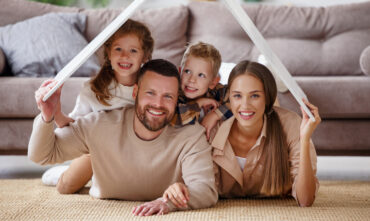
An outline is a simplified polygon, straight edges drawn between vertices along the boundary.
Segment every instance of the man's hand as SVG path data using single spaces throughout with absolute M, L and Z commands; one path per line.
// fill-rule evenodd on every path
M 60 108 L 60 104 L 61 86 L 46 102 L 42 101 L 43 98 L 51 89 L 57 82 L 57 81 L 50 79 L 45 81 L 44 81 L 40 87 L 35 93 L 35 98 L 38 108 L 41 112 L 43 120 L 47 122 L 50 122 L 53 118 L 58 108 Z
M 158 199 L 150 202 L 145 203 L 138 206 L 133 209 L 132 213 L 137 216 L 145 216 L 158 215 L 162 215 L 166 214 L 170 212 L 169 207 L 166 202 Z
M 179 182 L 173 184 L 167 188 L 163 195 L 163 197 L 166 203 L 169 199 L 177 208 L 188 208 L 187 202 L 188 204 L 189 200 L 189 193 L 187 188 L 185 185 L 185 184 Z
M 309 140 L 311 137 L 314 131 L 318 125 L 321 121 L 321 118 L 319 114 L 318 108 L 309 102 L 305 99 L 303 99 L 303 101 L 306 105 L 313 115 L 315 119 L 315 122 L 312 121 L 303 109 L 301 106 L 302 117 L 303 115 L 302 120 L 300 128 L 300 134 L 301 140 L 305 140 L 303 139 Z

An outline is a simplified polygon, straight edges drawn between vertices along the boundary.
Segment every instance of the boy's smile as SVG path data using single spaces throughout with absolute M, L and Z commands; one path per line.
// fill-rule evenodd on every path
M 214 77 L 213 74 L 212 63 L 206 59 L 199 57 L 197 57 L 190 55 L 187 59 L 183 68 L 181 76 L 181 89 L 183 90 L 184 94 L 187 98 L 194 99 L 203 96 L 208 90 L 208 88 L 213 88 L 213 81 Z

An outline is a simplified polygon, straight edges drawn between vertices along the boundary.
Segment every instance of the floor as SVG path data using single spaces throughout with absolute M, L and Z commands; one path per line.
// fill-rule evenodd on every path
M 370 157 L 335 157 L 319 156 L 317 165 L 318 169 L 317 175 L 320 180 L 357 180 L 370 181 Z M 0 179 L 27 178 L 39 178 L 45 170 L 52 166 L 41 166 L 36 164 L 32 162 L 25 156 L 0 156 Z

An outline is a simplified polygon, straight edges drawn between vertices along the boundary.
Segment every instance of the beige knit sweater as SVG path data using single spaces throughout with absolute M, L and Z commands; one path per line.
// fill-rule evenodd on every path
M 92 113 L 78 119 L 68 126 L 54 130 L 54 123 L 45 123 L 40 115 L 35 118 L 32 133 L 29 144 L 28 157 L 33 161 L 40 164 L 49 164 L 58 163 L 73 159 L 83 154 L 90 153 L 94 175 L 90 195 L 97 198 L 110 198 L 130 200 L 153 200 L 161 197 L 165 189 L 173 183 L 182 181 L 187 185 L 190 195 L 189 208 L 202 208 L 214 205 L 218 197 L 215 185 L 211 154 L 211 149 L 205 138 L 203 127 L 198 124 L 190 125 L 180 128 L 166 127 L 161 135 L 152 141 L 145 141 L 138 138 L 133 129 L 134 109 L 130 107 L 104 112 Z

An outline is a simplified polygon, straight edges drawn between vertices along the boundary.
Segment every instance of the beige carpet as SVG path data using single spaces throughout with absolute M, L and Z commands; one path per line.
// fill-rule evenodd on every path
M 131 213 L 132 208 L 141 202 L 134 202 L 111 200 L 102 200 L 94 199 L 87 194 L 87 189 L 83 190 L 80 194 L 66 195 L 62 195 L 58 194 L 55 188 L 42 185 L 41 179 L 19 180 L 0 180 L 0 220 L 113 220 L 203 220 L 313 220 L 370 220 L 370 182 L 353 181 L 349 182 L 322 181 L 319 192 L 313 207 L 307 208 L 299 208 L 293 199 L 257 199 L 223 200 L 219 201 L 215 207 L 207 209 L 171 213 L 163 216 L 145 217 L 134 217 Z

